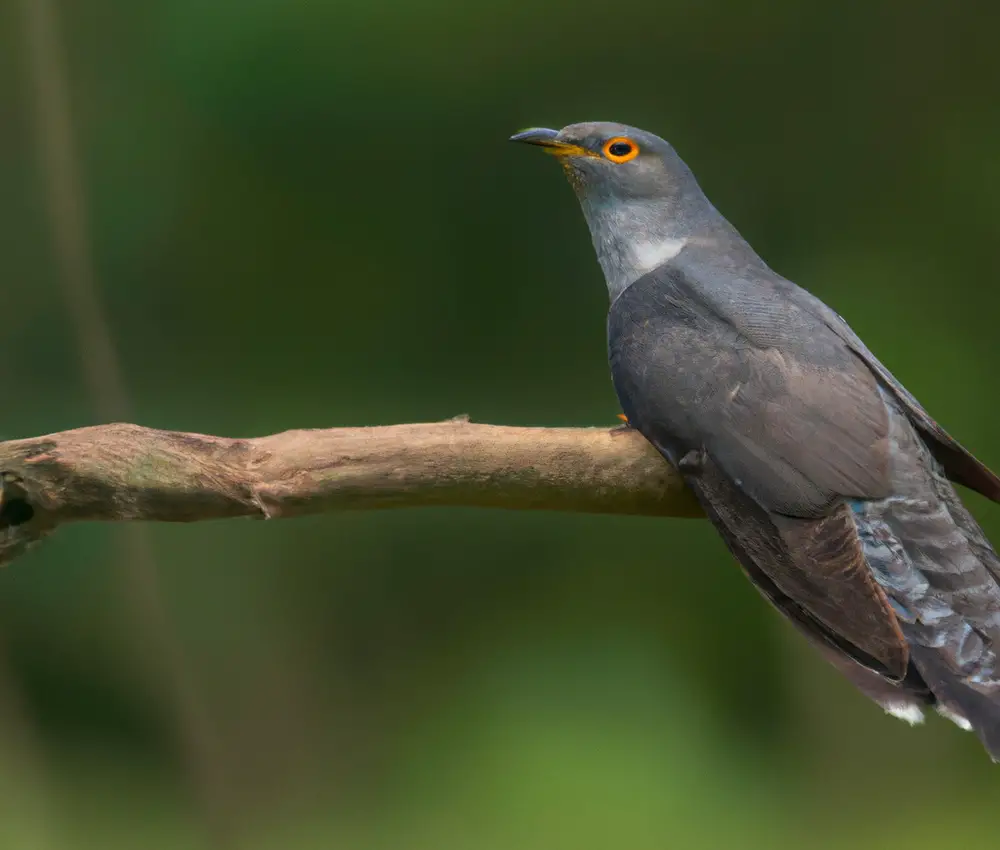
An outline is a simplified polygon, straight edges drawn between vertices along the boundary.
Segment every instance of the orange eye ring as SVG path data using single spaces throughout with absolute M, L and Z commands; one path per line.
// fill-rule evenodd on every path
M 639 153 L 639 146 L 633 141 L 625 137 L 613 137 L 606 142 L 602 148 L 603 155 L 609 160 L 615 163 L 625 163 L 637 157 Z

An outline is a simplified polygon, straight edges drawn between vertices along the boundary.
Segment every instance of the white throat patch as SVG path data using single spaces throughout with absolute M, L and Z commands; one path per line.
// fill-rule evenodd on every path
M 687 243 L 688 239 L 665 239 L 656 243 L 641 243 L 634 246 L 631 251 L 635 270 L 643 274 L 653 270 L 677 256 L 683 249 Z

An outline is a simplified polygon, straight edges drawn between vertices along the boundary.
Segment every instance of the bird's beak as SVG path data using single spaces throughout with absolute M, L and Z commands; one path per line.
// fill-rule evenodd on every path
M 549 153 L 558 156 L 593 156 L 592 152 L 582 146 L 558 140 L 559 131 L 545 128 L 529 128 L 510 137 L 510 141 L 525 143 L 542 147 Z

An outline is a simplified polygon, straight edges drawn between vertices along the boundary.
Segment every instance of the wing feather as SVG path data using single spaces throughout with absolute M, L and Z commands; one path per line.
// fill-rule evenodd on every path
M 764 510 L 735 485 L 708 457 L 703 466 L 687 480 L 711 520 L 757 589 L 808 638 L 839 652 L 892 681 L 903 681 L 908 671 L 908 647 L 895 614 L 867 566 L 849 508 L 843 505 L 827 517 L 816 519 L 789 518 Z
M 1000 504 L 1000 477 L 978 459 L 946 431 L 871 351 L 841 316 L 813 295 L 789 282 L 783 281 L 789 295 L 821 318 L 828 327 L 834 331 L 899 402 L 926 442 L 936 460 L 941 464 L 950 480 L 975 491 Z
M 821 318 L 786 300 L 749 298 L 742 288 L 747 281 L 701 280 L 689 269 L 663 267 L 633 284 L 616 299 L 609 316 L 610 357 L 616 391 L 629 422 L 674 463 L 694 450 L 703 460 L 684 474 L 713 523 L 758 589 L 802 631 L 823 646 L 893 682 L 903 682 L 909 669 L 909 650 L 896 615 L 867 564 L 847 499 L 879 499 L 890 495 L 888 414 L 875 376 Z

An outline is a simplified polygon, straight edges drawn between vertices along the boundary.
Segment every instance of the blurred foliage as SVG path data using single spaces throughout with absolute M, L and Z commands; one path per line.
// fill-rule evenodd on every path
M 831 302 L 951 431 L 996 468 L 1000 462 L 990 391 L 1000 359 L 996 336 L 1000 176 L 996 5 L 874 1 L 866 5 L 650 0 L 621 4 L 343 0 L 325 4 L 291 0 L 87 0 L 59 5 L 96 267 L 138 421 L 147 425 L 245 436 L 297 427 L 423 421 L 468 412 L 477 422 L 614 425 L 617 411 L 604 357 L 605 290 L 574 200 L 553 162 L 504 142 L 522 126 L 604 119 L 634 123 L 671 138 L 714 200 L 774 267 Z M 884 716 L 821 663 L 758 598 L 705 522 L 429 510 L 291 521 L 148 528 L 172 625 L 214 731 L 238 846 L 250 848 L 501 848 L 932 847 L 986 844 L 1000 777 L 974 738 L 935 718 L 916 731 Z M 151 643 L 119 585 L 120 527 L 68 528 L 1 576 L 0 848 L 213 847 L 165 706 L 142 683 Z M 46 224 L 23 31 L 16 9 L 0 8 L 0 225 L 2 229 L 4 437 L 37 434 L 94 422 Z M 1000 513 L 971 499 L 988 532 L 1000 541 Z

